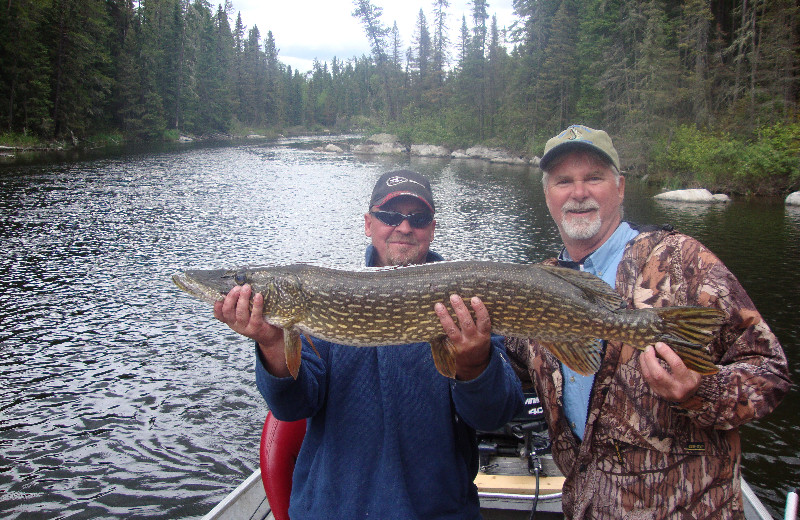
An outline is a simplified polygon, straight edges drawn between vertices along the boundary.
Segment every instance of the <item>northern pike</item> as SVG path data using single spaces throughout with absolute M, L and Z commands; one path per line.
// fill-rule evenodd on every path
M 531 338 L 548 348 L 563 364 L 584 375 L 597 372 L 603 351 L 597 339 L 622 341 L 641 349 L 660 340 L 671 346 L 690 369 L 702 374 L 716 373 L 717 369 L 705 348 L 722 322 L 725 313 L 717 309 L 702 307 L 677 307 L 626 309 L 626 301 L 595 275 L 561 267 L 481 261 L 453 261 L 394 268 L 368 268 L 353 271 L 302 264 L 271 267 L 244 267 L 236 269 L 191 270 L 173 275 L 173 280 L 178 287 L 193 296 L 209 303 L 221 300 L 234 286 L 249 284 L 264 296 L 264 315 L 267 322 L 283 329 L 287 365 L 292 375 L 297 378 L 301 360 L 300 333 L 336 343 L 361 347 L 430 342 L 437 371 L 450 378 L 455 377 L 455 364 L 451 345 L 433 309 L 435 302 L 443 302 L 453 314 L 448 300 L 451 294 L 460 294 L 466 301 L 473 296 L 480 297 L 489 312 L 493 332 L 500 335 Z

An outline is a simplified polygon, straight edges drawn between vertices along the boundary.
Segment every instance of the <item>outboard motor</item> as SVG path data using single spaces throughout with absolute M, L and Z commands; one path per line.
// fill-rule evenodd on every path
M 478 431 L 479 457 L 480 471 L 487 474 L 496 473 L 516 473 L 514 465 L 527 465 L 527 471 L 531 474 L 539 473 L 542 469 L 540 455 L 549 453 L 550 447 L 543 410 L 538 397 L 532 389 L 524 393 L 524 406 L 521 412 L 502 428 L 494 431 Z

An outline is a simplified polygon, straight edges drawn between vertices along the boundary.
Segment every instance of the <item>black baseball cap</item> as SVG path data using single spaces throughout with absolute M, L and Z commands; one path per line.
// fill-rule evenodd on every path
M 435 207 L 428 179 L 416 172 L 408 170 L 398 170 L 385 173 L 379 178 L 373 190 L 370 202 L 370 207 L 375 206 L 379 207 L 395 197 L 402 196 L 411 196 L 420 199 L 430 208 L 432 212 L 435 212 Z

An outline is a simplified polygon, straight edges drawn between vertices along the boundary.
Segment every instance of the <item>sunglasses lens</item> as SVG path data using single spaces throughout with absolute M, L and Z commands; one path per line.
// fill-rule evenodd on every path
M 408 219 L 410 226 L 414 228 L 424 228 L 430 224 L 433 219 L 433 215 L 428 212 L 412 213 L 414 214 L 406 215 L 398 212 L 388 211 L 376 211 L 371 213 L 383 223 L 389 226 L 395 227 L 400 225 L 405 219 Z
M 395 227 L 401 224 L 404 219 L 405 215 L 397 212 L 383 211 L 377 211 L 372 213 L 383 223 L 389 226 Z
M 412 227 L 417 228 L 423 228 L 429 225 L 433 218 L 432 214 L 425 212 L 421 213 L 415 213 L 408 216 L 409 223 Z

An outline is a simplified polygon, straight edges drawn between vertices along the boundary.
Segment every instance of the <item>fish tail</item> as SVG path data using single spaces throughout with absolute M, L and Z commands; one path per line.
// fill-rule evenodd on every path
M 715 332 L 719 329 L 725 317 L 725 313 L 718 309 L 703 307 L 667 307 L 651 309 L 662 319 L 662 334 L 656 340 L 665 342 L 673 349 L 689 368 L 701 374 L 712 374 L 718 372 L 718 368 L 714 364 L 706 347 L 712 340 Z
M 438 371 L 443 375 L 451 379 L 455 379 L 456 371 L 455 365 L 454 346 L 446 335 L 442 335 L 434 338 L 430 341 L 431 349 L 434 363 Z

